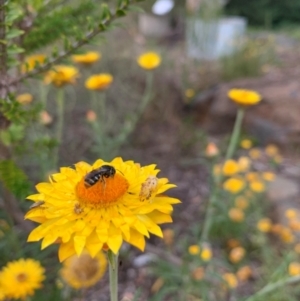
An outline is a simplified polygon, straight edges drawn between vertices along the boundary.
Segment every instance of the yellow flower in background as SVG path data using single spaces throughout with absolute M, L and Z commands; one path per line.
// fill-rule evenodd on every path
M 249 182 L 258 181 L 260 178 L 260 176 L 258 172 L 248 172 L 245 176 L 248 182 L 249 180 Z
M 228 213 L 229 218 L 233 221 L 236 222 L 242 222 L 244 219 L 244 213 L 241 209 L 237 208 L 231 208 Z
M 26 58 L 24 63 L 21 66 L 21 72 L 23 73 L 28 72 L 32 70 L 38 66 L 38 65 L 42 65 L 46 60 L 46 56 L 42 54 L 36 54 L 31 56 L 30 56 Z
M 251 165 L 251 160 L 247 157 L 243 156 L 238 159 L 238 165 L 240 172 L 244 172 L 248 171 Z
M 223 174 L 226 176 L 230 176 L 235 174 L 239 172 L 239 165 L 235 160 L 229 159 L 231 160 L 228 160 L 224 163 L 223 168 Z
M 248 280 L 248 279 L 252 277 L 253 273 L 253 272 L 250 266 L 244 266 L 242 267 L 238 270 L 236 274 L 239 281 L 243 282 Z
M 278 233 L 281 240 L 285 243 L 293 243 L 295 239 L 295 238 L 290 229 L 285 227 L 282 227 L 279 232 L 280 233 Z
M 297 210 L 293 208 L 290 208 L 285 211 L 285 216 L 289 219 L 293 219 L 297 218 L 298 214 Z
M 147 70 L 151 70 L 157 68 L 161 63 L 161 58 L 157 53 L 153 52 L 147 52 L 138 57 L 137 61 L 139 66 L 142 68 Z
M 188 98 L 193 98 L 195 95 L 195 90 L 193 89 L 186 89 L 185 92 L 185 96 Z
M 174 230 L 169 228 L 168 229 L 164 229 L 163 232 L 163 238 L 164 242 L 167 246 L 171 246 L 173 244 L 174 240 Z
M 4 292 L 5 296 L 9 298 L 16 299 L 24 299 L 29 296 L 33 296 L 35 291 L 36 290 L 42 287 L 42 282 L 45 278 L 44 274 L 45 272 L 44 268 L 40 264 L 40 262 L 32 259 L 19 259 L 19 260 L 8 262 L 6 266 L 1 270 L 0 275 L 0 286 Z
M 295 276 L 300 275 L 300 263 L 296 262 L 291 262 L 288 267 L 288 272 L 290 276 Z
M 25 94 L 21 94 L 16 97 L 17 102 L 18 102 L 23 105 L 26 105 L 32 102 L 33 98 L 32 94 L 28 93 L 23 93 Z
M 75 255 L 69 258 L 64 261 L 63 266 L 60 272 L 62 279 L 70 286 L 76 289 L 85 288 L 90 287 L 94 285 L 102 278 L 106 271 L 107 267 L 107 260 L 105 255 L 101 251 L 93 258 L 87 252 L 83 252 L 79 257 Z
M 261 193 L 265 191 L 265 184 L 261 181 L 251 181 L 249 185 L 251 190 L 257 193 Z
M 274 181 L 276 176 L 274 173 L 270 172 L 263 172 L 262 174 L 262 178 L 267 181 Z
M 268 156 L 273 157 L 279 154 L 279 150 L 278 147 L 272 144 L 270 144 L 265 148 L 265 152 Z
M 90 90 L 96 90 L 101 91 L 107 89 L 112 84 L 113 80 L 113 76 L 110 74 L 105 73 L 101 73 L 99 74 L 93 75 L 88 78 L 87 79 L 85 82 L 85 87 Z
M 238 247 L 234 248 L 230 251 L 229 256 L 229 260 L 233 263 L 237 263 L 241 261 L 244 257 L 246 252 L 244 248 L 242 247 Z
M 76 83 L 76 79 L 79 77 L 79 73 L 78 69 L 72 66 L 62 65 L 55 65 L 52 70 L 49 70 L 46 74 L 44 78 L 44 82 L 45 84 L 49 84 L 51 83 L 57 87 L 61 87 L 68 84 L 74 84 Z
M 250 158 L 254 160 L 260 159 L 262 154 L 260 150 L 258 148 L 254 148 L 250 150 L 249 153 Z
M 260 94 L 255 91 L 251 90 L 239 89 L 231 89 L 228 93 L 228 97 L 234 102 L 241 105 L 248 106 L 254 105 L 260 102 L 262 98 Z
M 206 262 L 211 260 L 210 259 L 212 258 L 212 251 L 210 247 L 208 246 L 204 246 L 201 250 L 200 254 L 200 258 L 204 261 Z
M 265 232 L 266 233 L 271 231 L 272 227 L 272 221 L 268 218 L 263 218 L 259 220 L 257 224 L 257 228 L 262 232 Z
M 192 245 L 190 246 L 189 246 L 188 250 L 189 254 L 194 255 L 196 255 L 200 253 L 200 247 L 197 245 Z
M 145 237 L 149 237 L 150 233 L 160 237 L 164 236 L 159 225 L 172 222 L 171 214 L 173 210 L 173 205 L 181 202 L 177 199 L 166 196 L 164 192 L 176 186 L 169 183 L 167 178 L 156 178 L 159 171 L 154 164 L 142 167 L 132 161 L 124 161 L 118 157 L 109 162 L 99 159 L 93 165 L 83 162 L 75 163 L 75 168 L 65 167 L 60 168 L 60 172 L 52 175 L 49 183 L 39 183 L 36 187 L 38 194 L 31 195 L 27 198 L 35 202 L 44 201 L 43 205 L 29 210 L 24 218 L 42 223 L 30 233 L 28 241 L 38 241 L 42 239 L 42 249 L 56 242 L 60 242 L 59 253 L 59 258 L 61 262 L 74 254 L 80 255 L 85 248 L 93 258 L 103 247 L 117 254 L 124 240 L 143 251 L 145 247 Z
M 244 149 L 249 149 L 251 148 L 253 144 L 251 140 L 249 139 L 243 139 L 240 144 L 240 146 Z
M 101 55 L 99 52 L 93 51 L 91 51 L 84 54 L 80 54 L 74 55 L 72 57 L 73 62 L 86 65 L 90 65 L 96 62 L 101 59 Z
M 92 122 L 96 121 L 97 119 L 97 113 L 96 115 L 95 111 L 91 110 L 88 110 L 86 114 L 86 117 L 87 121 Z
M 214 157 L 218 155 L 219 154 L 219 150 L 215 143 L 211 142 L 209 142 L 205 150 L 205 155 L 208 157 Z
M 229 288 L 233 289 L 237 287 L 238 283 L 237 276 L 236 278 L 235 274 L 231 273 L 224 273 L 222 277 L 223 279 L 226 283 Z
M 223 184 L 223 186 L 224 190 L 229 191 L 231 193 L 236 194 L 240 192 L 245 186 L 245 182 L 241 178 L 237 178 L 233 177 L 226 180 Z
M 245 197 L 241 196 L 240 196 L 236 198 L 235 201 L 235 206 L 238 208 L 243 210 L 244 209 L 248 208 L 249 204 L 249 202 Z

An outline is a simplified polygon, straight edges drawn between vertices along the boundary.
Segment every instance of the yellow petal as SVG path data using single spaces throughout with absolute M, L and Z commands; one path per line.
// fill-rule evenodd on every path
M 50 234 L 47 234 L 44 238 L 42 242 L 41 248 L 42 250 L 44 249 L 51 244 L 52 244 L 57 240 L 58 236 L 59 235 L 52 233 L 48 233 Z
M 170 223 L 172 222 L 172 217 L 168 214 L 163 213 L 156 210 L 154 210 L 154 211 L 146 215 L 153 221 L 153 222 L 157 224 Z
M 139 215 L 138 217 L 141 222 L 145 225 L 149 232 L 156 235 L 160 237 L 163 237 L 163 234 L 160 227 L 151 220 L 151 219 L 144 215 Z
M 69 257 L 75 254 L 75 252 L 74 245 L 72 240 L 71 239 L 68 243 L 64 243 L 60 244 L 58 255 L 59 255 L 59 261 L 61 262 L 68 258 Z
M 85 246 L 86 240 L 86 236 L 80 236 L 76 235 L 74 238 L 74 243 L 75 251 L 78 256 L 81 255 L 82 252 Z
M 131 229 L 130 234 L 130 239 L 128 240 L 124 240 L 126 241 L 134 246 L 138 248 L 142 251 L 144 251 L 145 247 L 145 237 L 134 229 Z
M 111 224 L 108 233 L 108 237 L 107 244 L 112 251 L 113 253 L 117 254 L 121 246 L 123 241 L 122 236 L 120 230 Z

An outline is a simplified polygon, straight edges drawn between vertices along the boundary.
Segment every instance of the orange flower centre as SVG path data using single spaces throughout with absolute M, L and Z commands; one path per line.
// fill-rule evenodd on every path
M 25 273 L 21 273 L 17 275 L 16 278 L 18 282 L 25 282 L 27 279 L 28 278 L 26 274 Z
M 86 185 L 83 177 L 76 187 L 76 192 L 80 205 L 91 207 L 93 208 L 98 207 L 105 207 L 110 205 L 114 203 L 127 192 L 129 185 L 128 181 L 120 174 L 116 173 L 113 177 L 104 178 L 99 180 L 93 185 L 88 187 Z

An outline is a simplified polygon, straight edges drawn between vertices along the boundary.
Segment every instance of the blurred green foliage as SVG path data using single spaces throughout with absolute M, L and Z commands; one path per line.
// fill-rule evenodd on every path
M 249 1 L 239 0 L 230 0 L 225 8 L 225 13 L 232 15 L 238 15 L 243 16 L 247 18 L 250 25 L 257 26 L 264 26 L 268 28 L 276 26 L 281 26 L 287 24 L 296 23 L 300 23 L 300 1 L 298 0 L 253 0 Z

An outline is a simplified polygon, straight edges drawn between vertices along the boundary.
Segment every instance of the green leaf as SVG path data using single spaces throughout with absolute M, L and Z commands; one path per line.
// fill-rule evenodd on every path
M 138 6 L 131 5 L 130 7 L 129 5 L 128 11 L 136 12 L 143 13 L 146 11 L 142 8 Z
M 10 28 L 6 35 L 7 40 L 8 39 L 11 39 L 19 36 L 25 33 L 23 32 L 25 31 L 13 28 L 11 30 Z
M 101 22 L 103 22 L 111 19 L 111 13 L 109 8 L 107 4 L 102 4 L 101 7 L 101 11 L 100 18 Z
M 16 165 L 14 161 L 10 160 L 2 160 L 4 161 L 0 161 L 0 179 L 3 183 L 4 186 L 13 193 L 16 197 L 21 199 L 26 197 L 30 192 L 30 189 L 31 185 L 25 173 Z
M 6 25 L 10 25 L 17 19 L 21 16 L 22 16 L 23 13 L 21 8 L 15 5 L 13 7 L 13 3 L 11 3 L 8 7 L 8 11 L 5 18 L 5 23 Z
M 21 53 L 23 53 L 25 50 L 24 49 L 13 44 L 14 45 L 10 45 L 7 49 L 7 53 L 10 55 Z
M 122 9 L 118 9 L 116 12 L 117 16 L 120 17 L 126 16 L 126 12 Z

